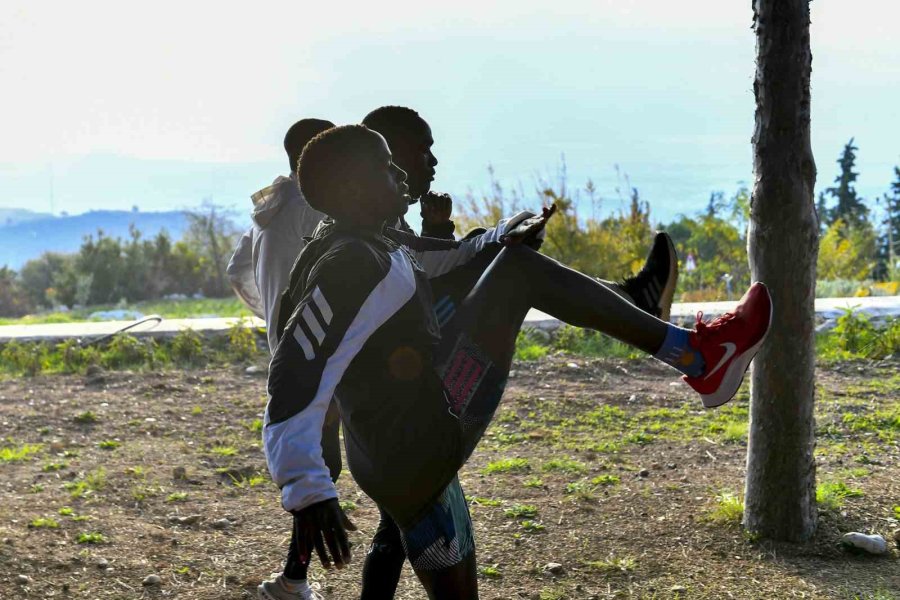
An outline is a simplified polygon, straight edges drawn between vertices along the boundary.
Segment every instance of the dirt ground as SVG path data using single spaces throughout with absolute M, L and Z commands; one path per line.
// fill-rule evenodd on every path
M 846 530 L 888 535 L 898 526 L 900 498 L 900 362 L 820 368 L 817 464 L 819 481 L 845 484 L 850 496 L 821 511 L 818 536 L 805 546 L 749 540 L 721 499 L 741 492 L 746 448 L 746 391 L 721 411 L 705 411 L 671 371 L 649 360 L 627 361 L 557 356 L 517 365 L 497 420 L 461 476 L 475 524 L 482 599 L 494 600 L 582 598 L 900 598 L 900 556 L 896 547 L 885 557 L 851 555 L 836 542 Z M 258 437 L 264 403 L 264 376 L 236 368 L 138 373 L 113 372 L 0 381 L 0 540 L 0 598 L 138 598 L 255 599 L 255 585 L 282 566 L 290 524 L 267 473 Z M 337 488 L 360 532 L 351 534 L 356 554 L 351 568 L 328 574 L 315 564 L 310 575 L 327 599 L 356 598 L 362 556 L 376 524 L 377 511 L 344 471 Z M 410 569 L 405 567 L 397 599 L 425 598 Z M 148 575 L 158 575 L 159 585 L 142 585 Z

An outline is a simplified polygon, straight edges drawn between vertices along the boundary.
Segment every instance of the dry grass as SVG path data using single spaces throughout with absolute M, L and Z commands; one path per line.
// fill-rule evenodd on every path
M 860 417 L 900 408 L 898 363 L 846 365 L 820 373 L 818 464 L 820 480 L 861 492 L 842 496 L 841 506 L 823 507 L 819 536 L 808 545 L 794 546 L 748 540 L 735 521 L 738 507 L 722 498 L 740 499 L 745 450 L 746 396 L 722 411 L 702 411 L 671 372 L 650 361 L 578 360 L 579 369 L 565 365 L 574 359 L 549 357 L 518 370 L 490 432 L 461 476 L 475 522 L 482 599 L 567 598 L 895 598 L 900 587 L 898 552 L 884 559 L 847 555 L 835 542 L 847 530 L 886 533 L 899 526 L 894 507 L 900 505 L 900 453 L 896 431 L 860 427 Z M 264 404 L 263 379 L 235 368 L 209 371 L 107 374 L 104 379 L 62 376 L 0 381 L 0 423 L 4 427 L 0 472 L 0 598 L 141 598 L 252 599 L 257 582 L 282 565 L 290 523 L 279 506 L 277 490 L 266 477 L 257 424 Z M 315 566 L 311 572 L 329 599 L 356 598 L 361 557 L 376 524 L 377 510 L 344 472 L 338 489 L 361 532 L 352 535 L 357 558 L 351 568 L 327 574 Z M 407 567 L 396 598 L 417 599 L 425 597 Z M 152 572 L 163 578 L 161 587 L 143 589 L 141 581 Z M 549 561 L 563 564 L 563 574 L 554 575 L 543 569 Z M 16 583 L 19 574 L 32 578 L 29 587 Z M 724 506 L 728 512 L 723 519 L 710 518 Z M 199 514 L 197 523 L 176 520 Z

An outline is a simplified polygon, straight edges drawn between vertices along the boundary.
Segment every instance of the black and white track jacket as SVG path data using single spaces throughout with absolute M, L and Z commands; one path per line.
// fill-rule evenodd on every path
M 359 486 L 377 501 L 391 501 L 394 506 L 405 501 L 404 483 L 412 480 L 448 480 L 433 451 L 457 453 L 458 435 L 448 415 L 439 379 L 432 369 L 432 351 L 440 338 L 428 280 L 467 262 L 529 214 L 502 221 L 482 235 L 466 241 L 434 240 L 392 230 L 385 235 L 348 230 L 339 224 L 318 230 L 316 237 L 303 249 L 295 265 L 289 292 L 293 307 L 270 366 L 263 443 L 270 473 L 281 490 L 284 509 L 297 510 L 337 495 L 321 455 L 320 433 L 331 396 L 336 394 L 345 426 L 345 438 L 349 465 Z

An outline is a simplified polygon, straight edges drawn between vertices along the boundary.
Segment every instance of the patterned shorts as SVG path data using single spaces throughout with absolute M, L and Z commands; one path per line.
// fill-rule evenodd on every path
M 451 567 L 461 562 L 474 551 L 474 540 L 471 520 L 459 479 L 455 477 L 434 501 L 424 509 L 420 516 L 407 528 L 401 528 L 401 539 L 408 558 L 414 569 L 435 571 Z

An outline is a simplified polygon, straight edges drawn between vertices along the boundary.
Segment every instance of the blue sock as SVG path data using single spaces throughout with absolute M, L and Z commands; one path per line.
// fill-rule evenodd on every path
M 690 377 L 698 377 L 704 372 L 705 362 L 701 354 L 690 346 L 689 341 L 690 330 L 682 328 L 669 324 L 666 336 L 660 349 L 655 353 L 654 357 L 672 366 Z

